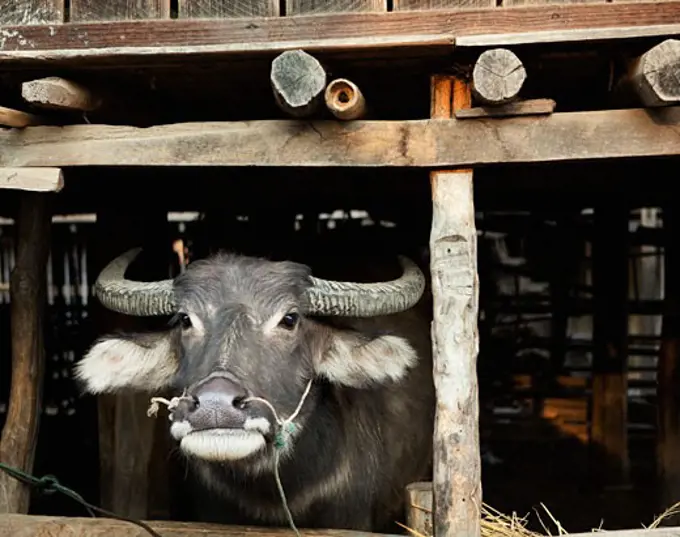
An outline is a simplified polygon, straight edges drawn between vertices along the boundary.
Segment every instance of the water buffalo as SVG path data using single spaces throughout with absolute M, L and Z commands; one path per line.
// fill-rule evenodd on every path
M 314 278 L 308 265 L 223 253 L 193 262 L 175 280 L 141 282 L 125 279 L 126 270 L 141 250 L 134 249 L 115 259 L 101 272 L 95 285 L 95 293 L 105 307 L 125 314 L 139 316 L 171 315 L 169 327 L 158 332 L 109 335 L 96 341 L 77 365 L 76 375 L 89 393 L 96 394 L 128 389 L 151 392 L 166 390 L 187 395 L 172 411 L 170 431 L 207 492 L 220 501 L 223 522 L 280 526 L 288 523 L 274 479 L 274 439 L 278 428 L 269 406 L 249 397 L 264 398 L 284 418 L 293 413 L 307 387 L 312 385 L 296 419 L 297 429 L 280 453 L 280 477 L 295 523 L 300 527 L 323 527 L 396 532 L 394 521 L 402 519 L 404 487 L 411 482 L 429 478 L 434 412 L 429 308 L 424 275 L 413 261 L 400 256 L 401 276 L 391 281 L 364 284 Z

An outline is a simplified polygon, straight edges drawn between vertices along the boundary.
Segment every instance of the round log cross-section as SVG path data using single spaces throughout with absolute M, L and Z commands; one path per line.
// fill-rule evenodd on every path
M 668 39 L 653 47 L 633 62 L 629 74 L 633 86 L 644 106 L 650 107 L 677 104 L 680 100 L 680 40 Z
M 327 108 L 337 118 L 341 120 L 354 120 L 362 118 L 366 112 L 365 98 L 357 85 L 350 80 L 338 78 L 328 84 L 324 96 Z
M 510 50 L 498 48 L 485 51 L 480 55 L 475 64 L 472 76 L 472 91 L 475 98 L 484 104 L 493 105 L 504 104 L 513 100 L 517 97 L 526 79 L 526 71 L 520 59 Z
M 301 50 L 291 50 L 281 54 L 273 60 L 270 73 L 270 80 L 275 99 L 279 107 L 288 114 L 295 117 L 303 117 L 311 115 L 317 108 L 321 100 L 326 85 L 327 75 L 322 65 L 312 56 Z

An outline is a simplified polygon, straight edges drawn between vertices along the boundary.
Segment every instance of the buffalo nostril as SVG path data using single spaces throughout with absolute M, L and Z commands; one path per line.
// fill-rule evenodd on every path
M 246 396 L 244 395 L 242 396 L 238 396 L 233 399 L 232 404 L 237 409 L 241 410 L 245 409 L 246 405 L 247 405 Z

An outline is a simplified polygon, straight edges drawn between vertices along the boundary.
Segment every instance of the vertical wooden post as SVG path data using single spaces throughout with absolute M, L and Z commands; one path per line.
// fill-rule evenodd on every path
M 479 445 L 477 359 L 479 342 L 478 329 L 478 296 L 477 249 L 472 170 L 431 172 L 433 212 L 430 242 L 432 287 L 434 314 L 432 326 L 434 383 L 436 392 L 436 408 L 434 438 L 433 483 L 434 537 L 478 537 L 480 533 L 481 499 L 481 461 Z M 456 78 L 436 76 L 432 81 L 431 116 L 437 118 L 452 118 L 455 108 L 469 107 L 471 102 L 470 87 Z
M 46 296 L 46 266 L 49 253 L 51 219 L 46 193 L 22 192 L 17 223 L 17 244 L 16 263 L 12 272 L 10 285 L 11 313 L 12 374 L 8 413 L 0 441 L 0 461 L 15 468 L 32 473 L 39 428 L 45 360 L 43 325 L 43 315 Z M 0 472 L 0 513 L 29 513 L 30 489 L 4 472 Z
M 627 485 L 629 469 L 627 423 L 628 285 L 628 210 L 626 206 L 597 207 L 594 212 L 595 228 L 593 251 L 594 314 L 593 325 L 594 352 L 593 357 L 592 424 L 591 440 L 595 458 L 598 477 L 604 485 Z
M 663 207 L 663 223 L 665 239 L 664 268 L 664 300 L 661 345 L 657 368 L 658 396 L 658 475 L 660 483 L 660 495 L 661 511 L 680 501 L 680 391 L 678 387 L 680 383 L 680 281 L 678 277 L 680 266 L 680 249 L 676 246 L 680 233 L 680 222 L 676 207 L 671 208 Z M 668 518 L 664 523 L 677 524 L 679 516 Z

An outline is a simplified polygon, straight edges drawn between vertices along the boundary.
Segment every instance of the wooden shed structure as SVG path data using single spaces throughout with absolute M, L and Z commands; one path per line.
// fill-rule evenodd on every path
M 556 208 L 566 221 L 586 207 L 595 208 L 592 228 L 581 230 L 594 243 L 589 298 L 548 292 L 548 299 L 578 311 L 592 309 L 593 356 L 588 388 L 592 402 L 589 417 L 561 424 L 603 454 L 596 465 L 601 483 L 625 488 L 630 482 L 629 423 L 630 314 L 663 316 L 660 347 L 656 348 L 656 460 L 661 508 L 680 501 L 680 313 L 679 202 L 672 185 L 680 143 L 680 1 L 573 0 L 4 0 L 0 1 L 0 216 L 13 219 L 15 257 L 0 258 L 0 303 L 11 306 L 11 342 L 0 342 L 0 375 L 11 372 L 11 388 L 0 445 L 0 462 L 33 473 L 51 328 L 44 309 L 56 299 L 69 304 L 68 327 L 90 324 L 87 288 L 101 267 L 126 248 L 141 243 L 155 254 L 144 271 L 165 278 L 170 265 L 181 271 L 184 243 L 178 241 L 179 265 L 168 247 L 191 223 L 168 230 L 168 211 L 214 210 L 236 216 L 222 231 L 238 235 L 242 246 L 267 236 L 270 247 L 289 238 L 288 228 L 275 223 L 299 213 L 316 218 L 320 208 L 371 206 L 374 220 L 397 222 L 407 237 L 427 237 L 434 307 L 433 338 L 437 400 L 432 484 L 415 484 L 406 494 L 433 505 L 433 537 L 479 537 L 482 503 L 478 363 L 480 332 L 479 206 L 542 213 Z M 101 397 L 97 407 L 101 504 L 111 511 L 137 519 L 167 518 L 169 485 L 162 454 L 170 450 L 160 424 L 144 421 L 147 398 Z M 0 535 L 142 535 L 127 523 L 29 515 L 30 488 L 0 472 Z M 662 299 L 628 300 L 631 268 L 649 265 L 629 262 L 630 248 L 651 245 L 665 253 Z M 88 261 L 77 244 L 58 258 L 52 245 L 74 224 L 64 215 L 97 214 Z M 73 345 L 82 352 L 94 332 L 137 324 L 91 304 L 95 325 Z M 630 234 L 631 209 L 659 206 L 663 225 L 642 227 Z M 572 267 L 578 248 L 567 239 L 552 247 L 554 265 Z M 153 526 L 165 537 L 193 535 L 197 526 L 166 521 Z M 71 262 L 89 266 L 90 281 L 73 278 L 58 291 Z M 214 537 L 242 534 L 242 530 L 210 527 L 199 530 Z M 567 314 L 550 318 L 552 330 L 565 336 Z M 254 234 L 239 231 L 239 212 L 249 212 Z M 565 337 L 550 342 L 552 355 L 565 355 Z M 561 389 L 583 384 L 581 377 L 561 377 Z M 412 523 L 427 526 L 414 511 Z

